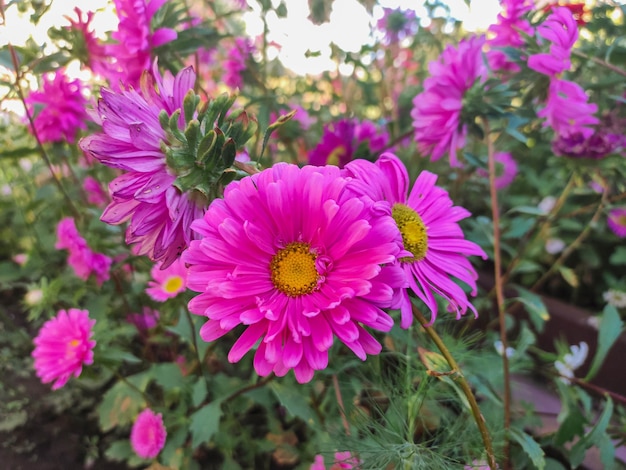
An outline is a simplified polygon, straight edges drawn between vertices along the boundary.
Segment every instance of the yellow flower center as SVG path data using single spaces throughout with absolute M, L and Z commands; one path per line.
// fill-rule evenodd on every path
M 74 339 L 70 341 L 69 345 L 74 348 L 76 348 L 80 343 L 81 342 L 77 339 Z
M 340 161 L 340 158 L 344 156 L 346 152 L 346 150 L 345 146 L 341 145 L 333 149 L 333 150 L 328 157 L 326 163 L 328 165 L 333 165 L 338 166 Z
M 173 276 L 168 278 L 163 285 L 164 291 L 170 294 L 176 293 L 180 290 L 183 285 L 183 279 L 179 276 Z
M 621 226 L 626 227 L 626 215 L 619 215 L 619 216 L 615 218 L 616 223 Z
M 298 242 L 289 243 L 284 249 L 279 250 L 272 258 L 270 265 L 271 275 L 272 282 L 277 289 L 289 296 L 293 297 L 308 294 L 312 292 L 317 288 L 319 277 L 315 264 L 316 254 L 310 252 L 310 244 Z
M 65 357 L 68 359 L 77 357 L 76 356 L 76 350 L 80 343 L 80 339 L 74 339 L 69 341 L 67 345 Z
M 422 260 L 425 256 L 428 248 L 428 237 L 426 227 L 422 219 L 417 212 L 404 204 L 396 203 L 392 209 L 392 216 L 396 223 L 401 233 L 404 247 L 407 251 L 411 252 L 413 256 L 401 258 L 400 261 L 405 262 L 414 262 Z

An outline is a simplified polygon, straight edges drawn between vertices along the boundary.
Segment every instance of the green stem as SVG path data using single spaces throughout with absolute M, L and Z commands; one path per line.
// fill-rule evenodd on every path
M 198 348 L 195 326 L 192 319 L 191 314 L 188 309 L 183 307 L 187 320 L 189 323 L 191 330 L 192 343 L 197 358 L 200 371 L 205 381 L 208 390 L 210 390 L 210 382 L 204 363 L 203 359 L 200 355 L 200 352 Z
M 497 466 L 490 436 L 485 420 L 479 408 L 475 397 L 468 382 L 464 376 L 460 368 L 441 338 L 420 311 L 413 305 L 413 316 L 421 325 L 442 354 L 455 374 L 456 379 L 460 385 L 463 392 L 468 401 L 475 421 L 481 435 L 487 456 L 488 464 L 491 470 L 495 470 Z

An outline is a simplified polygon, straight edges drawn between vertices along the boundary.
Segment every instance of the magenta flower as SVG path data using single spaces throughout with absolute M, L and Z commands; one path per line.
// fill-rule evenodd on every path
M 496 163 L 496 174 L 495 185 L 498 190 L 503 189 L 510 185 L 516 177 L 518 170 L 517 163 L 511 154 L 507 152 L 497 152 L 494 156 Z M 487 170 L 482 168 L 478 168 L 477 173 L 480 177 L 488 178 L 489 174 Z
M 25 100 L 29 114 L 33 117 L 35 130 L 40 140 L 45 143 L 66 141 L 70 143 L 74 143 L 78 130 L 86 130 L 86 120 L 87 116 L 86 109 L 87 100 L 83 94 L 85 87 L 79 80 L 69 80 L 62 69 L 52 74 L 44 75 L 41 89 L 30 93 Z
M 482 50 L 485 40 L 483 36 L 476 36 L 461 41 L 456 48 L 449 44 L 438 60 L 429 64 L 430 77 L 424 81 L 424 90 L 413 99 L 414 108 L 411 113 L 418 149 L 424 155 L 430 155 L 431 160 L 436 161 L 448 152 L 452 168 L 461 166 L 456 156 L 457 150 L 464 145 L 468 127 L 461 120 L 464 94 L 477 82 L 486 81 L 488 70 L 483 59 Z
M 52 387 L 53 391 L 65 385 L 71 376 L 77 377 L 81 374 L 83 365 L 93 364 L 93 349 L 97 342 L 91 339 L 95 320 L 90 320 L 88 310 L 71 309 L 68 311 L 60 310 L 57 316 L 45 322 L 34 341 L 35 348 L 32 353 L 36 373 L 43 383 L 55 381 Z
M 322 166 L 327 164 L 338 165 L 341 169 L 349 162 L 356 158 L 367 157 L 371 154 L 376 155 L 386 147 L 390 136 L 384 131 L 379 134 L 375 125 L 368 121 L 359 121 L 355 119 L 344 119 L 324 126 L 324 131 L 320 143 L 311 152 L 309 156 L 309 165 Z
M 235 39 L 235 45 L 228 51 L 227 58 L 223 63 L 224 73 L 223 80 L 226 85 L 233 89 L 242 88 L 243 84 L 242 72 L 247 68 L 246 62 L 254 49 L 252 44 L 248 38 L 239 37 Z
M 609 211 L 607 221 L 608 226 L 618 237 L 622 238 L 626 238 L 626 207 L 616 207 Z
M 94 178 L 90 176 L 86 176 L 83 182 L 83 188 L 87 196 L 87 201 L 91 204 L 98 206 L 104 206 L 109 202 L 109 198 L 103 190 L 99 182 Z
M 532 35 L 533 29 L 530 24 L 524 17 L 533 7 L 533 3 L 528 0 L 503 0 L 501 3 L 503 10 L 497 17 L 497 22 L 489 27 L 489 31 L 492 36 L 486 41 L 491 49 L 487 57 L 490 67 L 494 70 L 505 70 L 513 72 L 518 71 L 519 67 L 508 59 L 505 53 L 497 48 L 506 47 L 512 47 L 517 48 L 526 45 L 521 33 Z
M 557 135 L 555 140 L 552 143 L 552 149 L 555 154 L 575 158 L 580 158 L 601 159 L 608 155 L 617 151 L 622 147 L 624 139 L 622 135 L 609 132 L 601 125 L 594 129 L 592 134 L 578 130 L 570 133 Z
M 335 336 L 364 361 L 369 354 L 379 354 L 382 345 L 363 327 L 389 332 L 394 322 L 382 309 L 393 306 L 400 301 L 398 288 L 406 285 L 402 270 L 392 264 L 399 250 L 399 234 L 390 215 L 382 214 L 370 198 L 354 197 L 345 190 L 348 180 L 341 178 L 337 167 L 302 167 L 279 163 L 262 172 L 226 186 L 224 198 L 214 200 L 204 217 L 193 222 L 192 227 L 203 239 L 193 241 L 181 257 L 189 265 L 188 288 L 201 293 L 189 302 L 189 309 L 194 313 L 209 318 L 199 332 L 204 341 L 215 341 L 243 323 L 246 327 L 229 352 L 228 361 L 237 362 L 261 340 L 254 355 L 254 367 L 259 375 L 266 376 L 272 372 L 281 377 L 292 368 L 299 383 L 311 381 L 315 371 L 327 368 L 329 351 Z
M 184 96 L 194 86 L 195 74 L 190 67 L 184 69 L 174 78 L 167 72 L 162 78 L 155 63 L 151 74 L 146 73 L 140 92 L 133 89 L 117 92 L 104 88 L 97 109 L 97 117 L 101 120 L 103 133 L 89 136 L 81 140 L 80 145 L 83 150 L 106 165 L 126 172 L 112 181 L 109 186 L 112 198 L 101 218 L 104 222 L 115 225 L 130 221 L 126 234 L 126 242 L 135 246 L 135 254 L 149 256 L 153 261 L 162 262 L 162 267 L 167 267 L 176 259 L 194 237 L 190 227 L 191 221 L 202 216 L 206 203 L 200 198 L 196 201 L 173 185 L 176 175 L 168 169 L 161 143 L 169 144 L 168 136 L 159 123 L 159 111 L 164 110 L 170 115 L 182 107 Z
M 597 105 L 592 103 L 588 103 L 588 97 L 582 88 L 577 84 L 573 82 L 561 79 L 553 78 L 550 82 L 547 99 L 545 107 L 537 113 L 538 116 L 546 119 L 542 126 L 551 126 L 557 135 L 568 135 L 579 131 L 583 136 L 588 137 L 594 133 L 594 130 L 588 126 L 597 125 L 599 121 L 593 114 L 597 112 Z
M 184 263 L 179 258 L 168 267 L 161 269 L 161 263 L 155 264 L 151 270 L 151 275 L 153 280 L 149 281 L 145 292 L 154 300 L 159 302 L 163 302 L 170 298 L 174 298 L 180 293 L 186 291 L 187 269 Z
M 146 407 L 137 417 L 132 427 L 130 437 L 131 446 L 137 455 L 144 459 L 151 459 L 156 457 L 164 447 L 167 436 L 167 432 L 163 422 L 161 413 L 156 414 L 150 409 Z
M 134 325 L 140 333 L 144 332 L 156 326 L 160 317 L 160 313 L 156 310 L 152 309 L 148 307 L 143 307 L 142 313 L 134 313 L 127 315 L 126 320 L 130 323 Z
M 94 12 L 84 12 L 77 7 L 73 10 L 76 15 L 76 19 L 65 16 L 70 23 L 68 29 L 77 31 L 82 37 L 82 43 L 79 47 L 78 52 L 82 61 L 96 74 L 105 77 L 110 73 L 111 65 L 111 57 L 107 55 L 106 46 L 98 40 L 93 31 L 91 24 L 94 16 Z
M 437 176 L 427 171 L 422 171 L 409 193 L 409 178 L 406 168 L 396 156 L 385 152 L 375 163 L 359 160 L 346 165 L 346 174 L 354 177 L 350 188 L 358 194 L 365 194 L 377 201 L 385 201 L 387 212 L 391 214 L 401 235 L 403 248 L 396 263 L 404 271 L 409 283 L 408 288 L 427 305 L 431 312 L 431 324 L 435 321 L 438 311 L 435 294 L 448 301 L 448 310 L 456 313 L 457 320 L 469 310 L 477 314 L 463 290 L 452 278 L 456 278 L 470 286 L 472 296 L 477 294 L 477 274 L 467 257 L 471 255 L 477 255 L 486 258 L 486 254 L 478 245 L 465 239 L 458 222 L 471 214 L 463 208 L 455 206 L 445 190 L 435 185 Z M 408 328 L 412 322 L 413 316 L 407 288 L 401 291 L 401 327 Z
M 532 69 L 540 73 L 553 77 L 570 68 L 571 66 L 570 58 L 572 49 L 578 37 L 578 31 L 576 21 L 572 13 L 568 8 L 563 7 L 553 8 L 553 13 L 537 28 L 538 34 L 543 38 L 551 43 L 549 53 L 542 53 L 531 55 L 528 60 L 528 66 Z
M 357 458 L 353 457 L 349 450 L 344 452 L 336 452 L 334 456 L 334 463 L 328 470 L 357 469 L 361 463 Z M 310 468 L 310 470 L 326 470 L 324 459 L 322 455 L 316 455 L 313 463 Z
M 389 8 L 383 8 L 383 16 L 377 22 L 377 28 L 384 33 L 384 44 L 396 44 L 403 39 L 412 35 L 417 31 L 418 24 L 415 11 Z

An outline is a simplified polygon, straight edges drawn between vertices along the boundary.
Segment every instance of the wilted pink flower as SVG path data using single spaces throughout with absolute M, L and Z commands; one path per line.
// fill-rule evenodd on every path
M 118 29 L 112 33 L 112 37 L 116 42 L 106 46 L 107 54 L 113 58 L 113 64 L 109 73 L 105 75 L 112 87 L 116 90 L 120 81 L 129 86 L 138 87 L 143 71 L 149 69 L 152 59 L 152 50 L 177 38 L 177 32 L 169 28 L 161 28 L 151 32 L 151 22 L 157 11 L 168 1 L 166 0 L 114 0 L 119 22 Z
M 93 363 L 93 349 L 97 342 L 92 340 L 94 320 L 89 319 L 89 311 L 70 308 L 69 311 L 60 310 L 57 316 L 45 322 L 34 341 L 35 348 L 32 353 L 36 373 L 43 383 L 56 382 L 51 386 L 53 390 L 63 387 L 72 375 L 77 378 L 81 373 L 83 364 L 88 365 Z
M 451 167 L 461 166 L 455 153 L 464 145 L 468 126 L 460 120 L 465 93 L 477 82 L 486 81 L 488 70 L 483 59 L 482 50 L 485 40 L 483 36 L 475 36 L 461 41 L 456 48 L 450 44 L 444 51 L 439 59 L 429 64 L 430 77 L 424 81 L 424 91 L 416 96 L 413 101 L 414 108 L 411 113 L 418 149 L 424 156 L 429 155 L 433 162 L 448 153 Z
M 104 205 L 108 203 L 109 199 L 103 190 L 99 182 L 94 178 L 88 175 L 83 181 L 83 187 L 87 195 L 87 201 L 91 204 L 98 206 Z
M 66 141 L 70 143 L 74 143 L 78 130 L 86 130 L 86 120 L 87 116 L 86 109 L 87 100 L 83 94 L 85 87 L 78 79 L 69 80 L 62 69 L 50 74 L 44 75 L 41 90 L 33 91 L 24 99 L 29 113 L 33 117 L 35 129 L 39 138 L 43 142 L 57 142 Z
M 408 288 L 401 290 L 401 327 L 408 328 L 413 321 L 412 309 L 408 294 L 409 289 L 431 309 L 431 323 L 435 321 L 438 311 L 435 295 L 442 297 L 448 302 L 448 310 L 455 313 L 458 320 L 469 309 L 477 315 L 465 292 L 452 278 L 457 278 L 471 288 L 472 295 L 476 295 L 478 275 L 468 259 L 471 254 L 486 258 L 486 254 L 476 243 L 466 240 L 458 222 L 471 214 L 466 209 L 455 206 L 445 190 L 435 185 L 437 176 L 427 171 L 421 172 L 409 193 L 409 175 L 401 161 L 392 153 L 384 153 L 375 163 L 359 160 L 349 163 L 345 169 L 347 174 L 353 177 L 351 188 L 358 194 L 364 194 L 379 202 L 378 209 L 391 214 L 401 235 L 401 251 L 395 265 L 400 266 L 408 280 Z
M 487 56 L 490 66 L 494 70 L 502 70 L 515 71 L 520 70 L 518 66 L 509 60 L 507 56 L 500 48 L 506 47 L 519 48 L 525 44 L 524 40 L 521 33 L 532 35 L 533 29 L 528 21 L 523 17 L 533 8 L 533 2 L 529 0 L 503 0 L 501 4 L 503 11 L 497 15 L 497 22 L 489 27 L 489 32 L 491 35 L 487 42 L 491 50 Z
M 130 221 L 126 234 L 126 242 L 136 246 L 135 254 L 148 256 L 166 267 L 176 259 L 194 236 L 190 228 L 191 221 L 203 215 L 205 208 L 202 201 L 195 201 L 173 185 L 176 175 L 168 169 L 161 143 L 169 143 L 168 136 L 159 123 L 159 114 L 163 109 L 170 115 L 182 107 L 184 96 L 195 84 L 195 75 L 191 67 L 185 68 L 174 77 L 168 71 L 162 78 L 155 63 L 151 74 L 146 74 L 140 91 L 129 89 L 117 93 L 104 87 L 96 115 L 102 122 L 103 133 L 92 135 L 81 140 L 80 147 L 102 163 L 125 172 L 112 181 L 109 186 L 112 200 L 103 213 L 101 218 L 104 222 L 115 225 Z
M 582 88 L 577 84 L 573 82 L 561 79 L 553 78 L 550 82 L 547 99 L 545 107 L 537 113 L 538 116 L 546 119 L 542 126 L 551 126 L 557 135 L 571 135 L 572 133 L 579 132 L 585 137 L 589 137 L 593 134 L 594 130 L 587 126 L 592 126 L 599 123 L 599 119 L 592 115 L 597 112 L 598 106 L 593 103 L 588 103 L 588 97 Z
M 137 417 L 131 429 L 130 440 L 132 448 L 139 457 L 146 459 L 151 459 L 156 457 L 164 447 L 167 436 L 167 432 L 163 422 L 161 413 L 156 414 L 150 409 L 146 407 Z
M 223 82 L 232 89 L 243 88 L 243 79 L 241 74 L 247 67 L 246 62 L 254 49 L 251 42 L 248 38 L 239 37 L 235 39 L 235 44 L 229 51 L 226 59 L 221 66 L 224 68 Z
M 151 272 L 152 280 L 148 282 L 148 286 L 145 291 L 150 297 L 156 301 L 163 302 L 170 298 L 174 298 L 180 293 L 186 291 L 187 269 L 184 263 L 179 258 L 166 268 L 161 269 L 161 264 L 157 263 L 152 267 Z
M 626 238 L 626 207 L 617 207 L 610 210 L 608 214 L 607 223 L 609 227 L 618 237 L 622 238 Z
M 388 133 L 384 131 L 379 133 L 375 125 L 368 121 L 359 121 L 355 119 L 344 119 L 324 126 L 324 132 L 319 144 L 311 152 L 309 156 L 309 164 L 319 166 L 330 164 L 343 168 L 347 163 L 357 158 L 374 156 L 384 149 L 389 139 Z
M 360 462 L 357 458 L 353 457 L 349 450 L 344 452 L 336 452 L 334 456 L 334 462 L 328 470 L 354 469 L 359 468 Z M 322 455 L 316 455 L 313 463 L 310 468 L 310 470 L 326 470 L 324 459 Z
M 400 248 L 399 233 L 390 214 L 382 214 L 370 198 L 354 197 L 345 190 L 348 180 L 341 177 L 337 167 L 296 166 L 279 162 L 264 171 L 228 185 L 223 198 L 214 200 L 203 218 L 193 221 L 192 228 L 204 238 L 192 242 L 181 258 L 189 265 L 188 288 L 201 293 L 190 301 L 189 308 L 193 313 L 206 316 L 208 320 L 199 331 L 205 341 L 217 340 L 239 325 L 247 326 L 229 352 L 228 361 L 237 363 L 255 344 L 254 367 L 259 375 L 266 376 L 272 372 L 281 377 L 292 368 L 299 383 L 311 381 L 315 371 L 328 366 L 328 352 L 336 337 L 364 361 L 367 354 L 379 354 L 382 345 L 363 327 L 389 332 L 394 322 L 383 309 L 394 305 L 394 291 L 407 284 L 400 268 L 392 265 Z
M 143 332 L 152 328 L 156 326 L 160 317 L 160 313 L 156 310 L 152 309 L 148 307 L 143 307 L 142 313 L 132 313 L 127 316 L 127 321 L 135 326 L 139 332 Z
M 503 189 L 510 185 L 516 177 L 518 170 L 517 163 L 511 154 L 507 152 L 497 152 L 494 156 L 496 163 L 496 174 L 495 185 L 497 189 Z M 488 178 L 489 174 L 487 170 L 482 168 L 478 168 L 477 173 L 480 177 Z

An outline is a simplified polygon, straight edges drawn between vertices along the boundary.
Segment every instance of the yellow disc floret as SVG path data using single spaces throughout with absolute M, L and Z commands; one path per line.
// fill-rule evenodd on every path
M 293 297 L 308 294 L 314 291 L 318 285 L 319 275 L 315 265 L 316 254 L 310 252 L 310 244 L 299 242 L 293 242 L 277 252 L 272 258 L 270 265 L 271 275 L 272 282 L 277 289 L 289 296 Z
M 428 246 L 428 237 L 426 227 L 422 219 L 417 212 L 404 204 L 396 203 L 392 209 L 392 216 L 396 223 L 401 233 L 405 250 L 411 252 L 413 256 L 401 258 L 400 261 L 405 262 L 414 262 L 422 260 L 426 254 Z
M 170 294 L 176 293 L 182 288 L 183 284 L 183 280 L 181 276 L 172 276 L 167 278 L 163 286 L 164 291 Z

